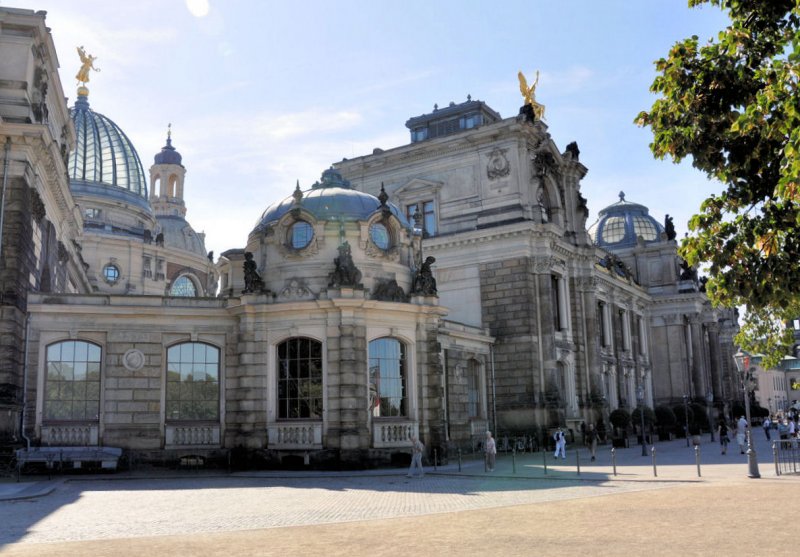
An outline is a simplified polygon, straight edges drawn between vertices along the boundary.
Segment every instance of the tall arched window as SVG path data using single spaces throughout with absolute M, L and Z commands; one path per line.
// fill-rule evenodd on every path
M 278 345 L 278 419 L 322 419 L 323 403 L 322 359 L 322 344 L 312 339 L 299 337 L 286 340 Z
M 204 343 L 194 342 L 187 342 L 170 347 L 167 352 L 166 420 L 217 420 L 219 416 L 219 382 L 220 352 L 218 348 Z
M 44 405 L 44 419 L 49 420 L 99 420 L 101 347 L 87 342 L 70 340 L 52 344 L 46 348 L 46 383 Z
M 387 337 L 374 340 L 369 343 L 369 374 L 372 417 L 394 417 L 407 416 L 407 371 L 405 345 L 397 339 Z

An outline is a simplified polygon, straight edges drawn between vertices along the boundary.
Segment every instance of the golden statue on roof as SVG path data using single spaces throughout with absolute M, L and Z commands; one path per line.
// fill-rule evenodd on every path
M 536 119 L 543 119 L 545 106 L 535 101 L 535 90 L 538 84 L 539 78 L 539 71 L 537 70 L 535 79 L 532 85 L 528 86 L 527 80 L 522 72 L 520 70 L 518 73 L 520 88 L 524 101 L 524 105 L 530 105 Z
M 76 76 L 77 81 L 82 84 L 78 90 L 78 94 L 88 95 L 88 89 L 84 86 L 90 79 L 90 70 L 99 71 L 101 69 L 95 68 L 93 64 L 97 57 L 87 54 L 83 46 L 79 46 L 77 50 L 82 64 Z

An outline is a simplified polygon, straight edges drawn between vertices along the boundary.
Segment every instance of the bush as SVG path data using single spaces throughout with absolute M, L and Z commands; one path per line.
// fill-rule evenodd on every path
M 683 405 L 677 405 L 673 407 L 673 411 L 676 417 L 676 431 L 680 431 L 682 436 L 687 423 L 687 409 L 688 411 L 688 421 L 690 424 L 693 423 L 694 418 L 694 414 L 691 407 L 687 407 Z
M 665 405 L 662 405 L 655 408 L 655 415 L 658 426 L 664 429 L 670 429 L 676 425 L 677 419 L 675 412 L 670 407 Z
M 696 403 L 691 403 L 690 406 L 693 415 L 693 419 L 690 419 L 690 429 L 695 425 L 694 429 L 707 429 L 709 425 L 708 418 L 708 409 L 704 404 Z
M 646 406 L 644 408 L 644 418 L 646 425 L 653 425 L 656 421 L 656 415 L 654 411 L 650 407 Z M 633 411 L 630 418 L 632 424 L 638 427 L 641 423 L 640 407 L 636 407 Z
M 624 429 L 627 427 L 630 422 L 630 414 L 626 409 L 620 408 L 611 412 L 609 416 L 609 420 L 615 428 Z

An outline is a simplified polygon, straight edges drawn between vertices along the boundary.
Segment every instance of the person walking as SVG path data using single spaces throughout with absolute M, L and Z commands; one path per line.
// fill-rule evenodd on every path
M 425 449 L 424 445 L 416 436 L 411 437 L 412 448 L 411 446 L 412 454 L 411 462 L 407 476 L 412 478 L 418 470 L 419 477 L 424 477 L 424 470 L 422 464 L 422 455 Z
M 555 445 L 555 451 L 554 458 L 558 458 L 559 452 L 564 460 L 566 458 L 565 453 L 566 439 L 563 430 L 559 427 L 554 435 Z
M 490 431 L 486 431 L 485 451 L 486 467 L 490 472 L 494 470 L 495 466 L 496 454 L 496 443 Z
M 590 424 L 586 433 L 586 443 L 590 451 L 591 457 L 591 462 L 595 461 L 596 457 L 596 452 L 598 440 L 598 434 L 594 426 L 594 424 Z
M 737 443 L 739 446 L 741 454 L 745 454 L 746 442 L 747 429 L 748 425 L 745 417 L 741 416 L 736 425 L 736 433 Z
M 766 416 L 762 424 L 762 426 L 764 430 L 766 438 L 768 441 L 771 439 L 770 432 L 771 426 L 772 428 L 772 423 L 769 416 Z
M 729 441 L 729 434 L 728 427 L 724 419 L 720 419 L 717 430 L 719 440 L 721 449 L 721 454 L 724 455 L 727 453 L 727 449 Z

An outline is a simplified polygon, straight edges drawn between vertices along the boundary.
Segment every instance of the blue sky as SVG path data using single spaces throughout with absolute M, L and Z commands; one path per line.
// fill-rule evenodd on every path
M 655 98 L 648 90 L 655 75 L 653 62 L 667 53 L 673 42 L 696 33 L 702 40 L 714 36 L 727 23 L 721 11 L 710 6 L 688 9 L 686 0 L 443 1 L 307 1 L 303 2 L 171 0 L 125 2 L 117 0 L 0 0 L 0 5 L 47 11 L 70 105 L 75 101 L 78 44 L 98 58 L 89 84 L 91 108 L 113 119 L 133 141 L 147 169 L 165 141 L 167 124 L 172 123 L 174 146 L 181 152 L 186 169 L 187 218 L 197 231 L 205 231 L 207 248 L 218 254 L 227 249 L 244 247 L 249 232 L 266 206 L 292 193 L 296 181 L 308 188 L 332 162 L 406 144 L 410 140 L 404 121 L 440 106 L 472 98 L 485 101 L 505 118 L 516 115 L 522 102 L 516 75 L 520 69 L 530 78 L 540 71 L 536 99 L 546 106 L 545 122 L 561 151 L 570 141 L 577 141 L 589 172 L 581 184 L 591 212 L 589 225 L 602 208 L 617 201 L 621 189 L 629 200 L 645 204 L 660 222 L 670 213 L 682 238 L 687 221 L 707 195 L 722 188 L 693 169 L 688 161 L 679 165 L 653 159 L 648 147 L 652 135 L 632 123 L 639 111 L 650 107 Z

